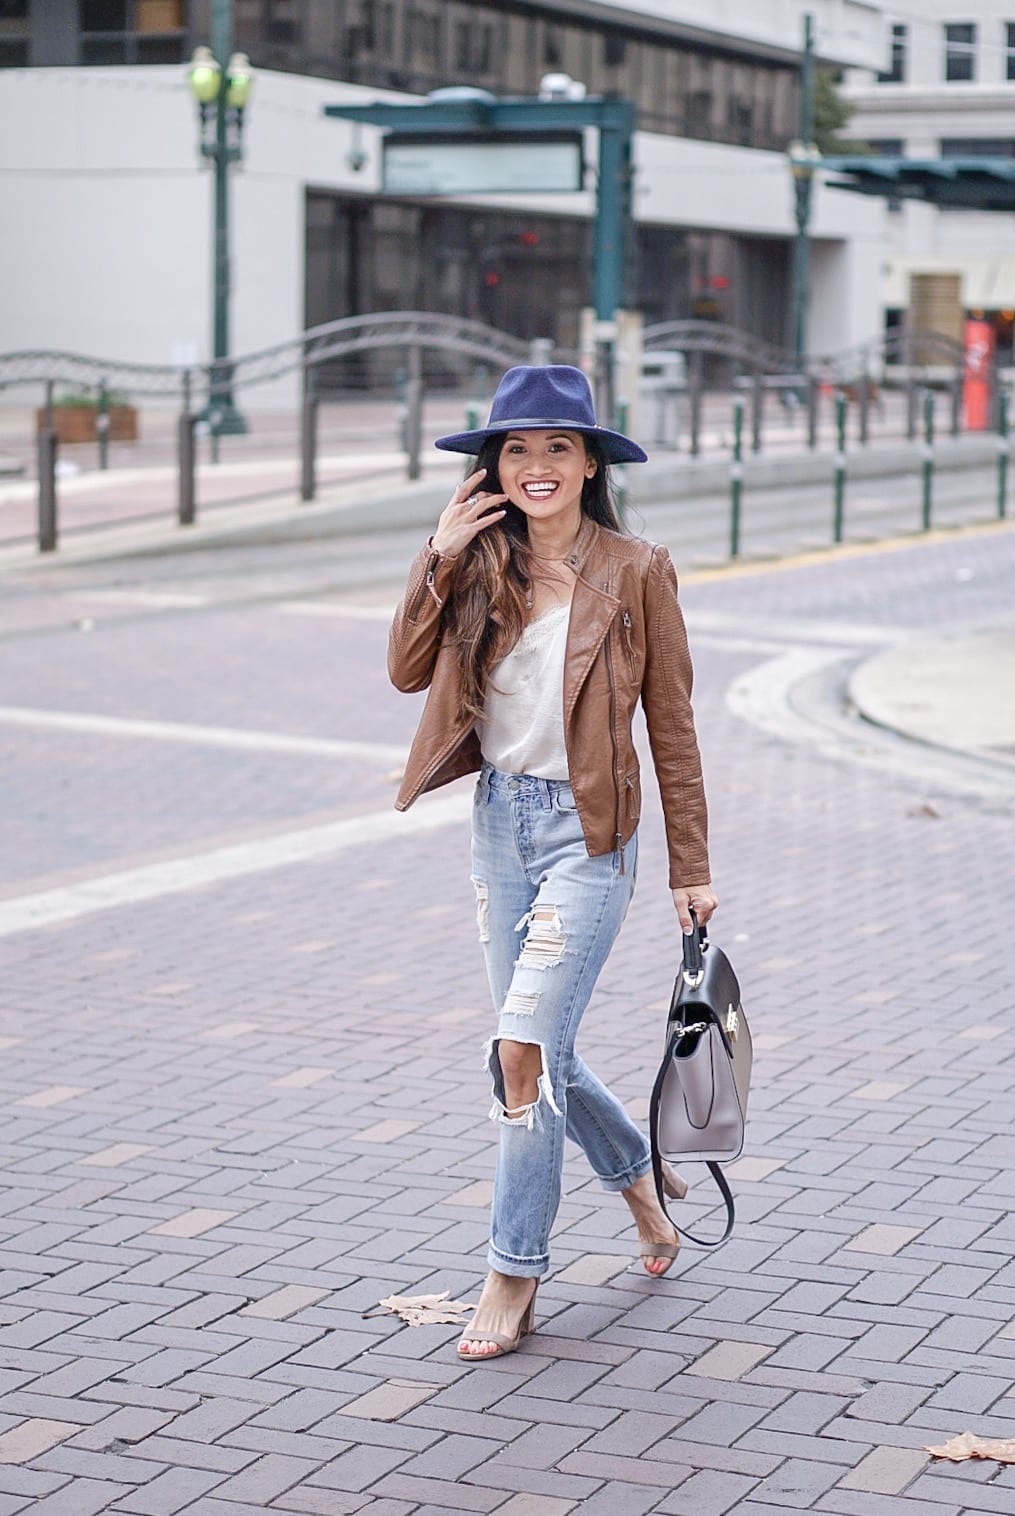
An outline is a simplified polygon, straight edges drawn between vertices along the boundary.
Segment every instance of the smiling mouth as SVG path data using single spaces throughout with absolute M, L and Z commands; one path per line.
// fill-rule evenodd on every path
M 533 500 L 544 500 L 550 498 L 558 487 L 557 483 L 550 481 L 539 481 L 522 484 L 522 490 L 526 497 Z

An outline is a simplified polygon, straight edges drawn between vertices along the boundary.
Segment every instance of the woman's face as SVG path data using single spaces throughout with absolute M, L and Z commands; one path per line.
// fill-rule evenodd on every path
M 505 439 L 498 459 L 498 472 L 502 489 L 513 503 L 529 518 L 536 521 L 549 521 L 568 514 L 580 513 L 582 488 L 586 479 L 596 474 L 596 464 L 587 456 L 582 435 L 576 432 L 534 430 L 510 432 Z

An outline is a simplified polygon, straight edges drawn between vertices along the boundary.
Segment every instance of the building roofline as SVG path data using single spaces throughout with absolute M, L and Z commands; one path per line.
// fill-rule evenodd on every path
M 609 25 L 651 37 L 665 37 L 744 58 L 754 58 L 772 62 L 800 64 L 801 46 L 784 46 L 716 28 L 695 25 L 690 22 L 647 11 L 636 11 L 608 0 L 554 0 L 553 5 L 546 0 L 507 0 L 511 7 L 552 16 L 554 12 Z M 851 56 L 844 56 L 838 51 L 819 51 L 814 55 L 819 63 L 848 67 L 866 67 Z M 872 4 L 867 8 L 880 13 L 880 5 Z

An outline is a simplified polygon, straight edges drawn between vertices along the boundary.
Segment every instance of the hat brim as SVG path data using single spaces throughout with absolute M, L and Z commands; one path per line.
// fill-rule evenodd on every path
M 475 456 L 487 440 L 516 431 L 545 430 L 576 432 L 596 439 L 603 451 L 607 463 L 648 462 L 648 456 L 639 445 L 622 434 L 600 426 L 590 426 L 564 420 L 540 421 L 526 420 L 500 423 L 480 429 L 444 436 L 435 440 L 434 446 L 441 450 Z

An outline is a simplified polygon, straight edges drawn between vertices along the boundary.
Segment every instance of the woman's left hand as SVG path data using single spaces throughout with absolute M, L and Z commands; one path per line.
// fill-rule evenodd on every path
M 686 934 L 692 933 L 693 927 L 690 911 L 692 907 L 699 925 L 704 927 L 720 903 L 709 884 L 691 885 L 672 891 L 673 899 L 678 915 L 682 931 Z

